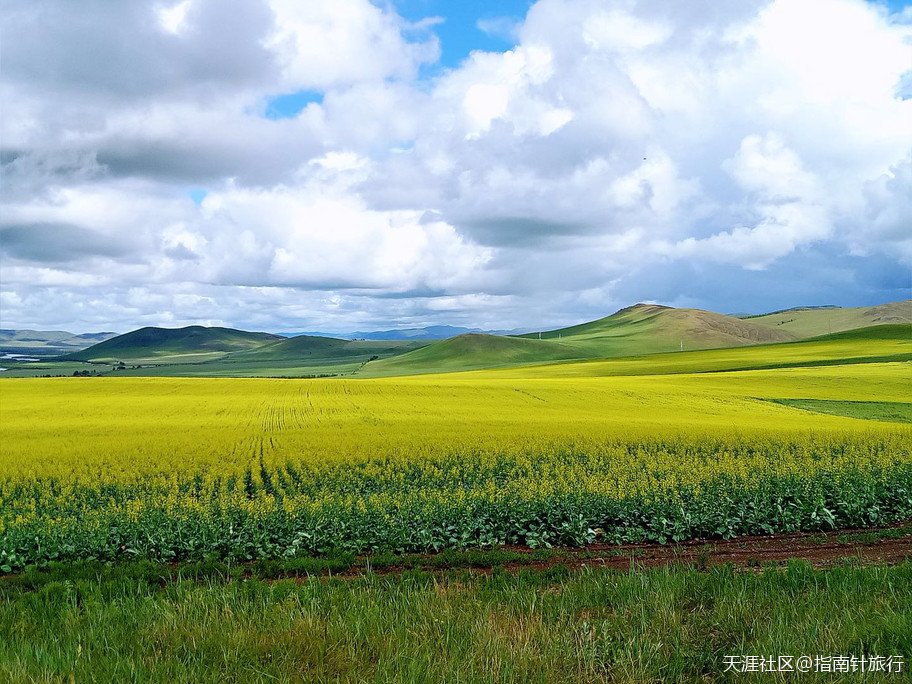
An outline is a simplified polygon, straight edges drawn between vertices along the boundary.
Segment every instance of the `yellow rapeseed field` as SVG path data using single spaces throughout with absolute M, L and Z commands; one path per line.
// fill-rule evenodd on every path
M 910 363 L 884 363 L 719 373 L 610 377 L 572 377 L 566 365 L 517 370 L 360 380 L 114 378 L 6 379 L 0 385 L 0 555 L 5 565 L 72 555 L 114 556 L 123 551 L 161 556 L 297 554 L 332 548 L 405 550 L 492 543 L 583 543 L 598 538 L 681 538 L 844 524 L 871 524 L 908 515 L 912 507 L 912 487 L 904 491 L 912 469 L 912 431 L 907 424 L 814 412 L 779 404 L 774 399 L 903 404 L 909 397 Z

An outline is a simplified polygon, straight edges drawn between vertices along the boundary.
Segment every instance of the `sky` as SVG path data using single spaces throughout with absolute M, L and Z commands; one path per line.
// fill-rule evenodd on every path
M 755 314 L 800 305 L 866 306 L 912 297 L 912 9 L 908 2 L 851 0 L 695 0 L 685 3 L 662 0 L 333 0 L 160 0 L 113 3 L 103 0 L 8 0 L 0 6 L 0 327 L 122 332 L 146 325 L 224 325 L 254 330 L 339 332 L 446 324 L 493 329 L 541 329 L 596 319 L 637 301 Z

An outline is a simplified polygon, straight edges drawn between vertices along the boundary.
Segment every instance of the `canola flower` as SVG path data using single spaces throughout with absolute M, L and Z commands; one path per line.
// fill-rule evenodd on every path
M 57 559 L 147 555 L 155 559 L 284 557 L 329 551 L 417 551 L 512 543 L 547 545 L 717 537 L 883 524 L 912 518 L 912 432 L 907 424 L 810 413 L 767 401 L 780 398 L 901 402 L 907 400 L 909 364 L 889 364 L 651 377 L 547 377 L 539 367 L 533 379 L 496 372 L 381 380 L 98 379 L 4 380 L 0 386 L 0 567 L 12 569 Z

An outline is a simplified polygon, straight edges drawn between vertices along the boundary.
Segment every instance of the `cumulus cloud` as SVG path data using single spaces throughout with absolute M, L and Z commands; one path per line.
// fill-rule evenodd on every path
M 466 242 L 449 223 L 416 210 L 380 211 L 371 209 L 345 187 L 352 181 L 346 176 L 369 173 L 366 161 L 328 156 L 311 164 L 316 168 L 294 187 L 281 186 L 268 189 L 233 189 L 207 196 L 202 205 L 204 219 L 196 225 L 202 234 L 194 243 L 205 244 L 202 268 L 208 271 L 213 282 L 294 287 L 308 289 L 357 289 L 393 292 L 428 289 L 444 292 L 464 288 L 464 278 L 490 258 L 488 249 Z
M 240 5 L 209 0 L 70 3 L 44 0 L 5 3 L 0 132 L 2 172 L 2 324 L 96 329 L 205 321 L 275 329 L 344 329 L 443 322 L 506 327 L 567 323 L 603 315 L 638 298 L 717 308 L 746 309 L 766 277 L 774 308 L 803 303 L 856 303 L 860 290 L 871 303 L 896 296 L 895 278 L 879 281 L 872 273 L 901 273 L 912 265 L 912 101 L 908 94 L 912 31 L 907 16 L 861 0 L 830 0 L 667 3 L 660 0 L 538 0 L 519 23 L 488 20 L 482 30 L 511 36 L 512 50 L 470 53 L 459 67 L 423 74 L 440 56 L 436 18 L 409 24 L 390 6 L 355 0 L 326 3 L 260 0 Z M 303 91 L 317 93 L 302 109 L 276 121 L 265 116 L 273 98 Z M 198 207 L 189 191 L 207 193 Z
M 742 190 L 757 219 L 753 225 L 736 227 L 701 239 L 689 237 L 673 245 L 658 244 L 657 249 L 675 257 L 697 257 L 724 262 L 735 262 L 752 269 L 761 269 L 776 259 L 792 252 L 797 246 L 827 237 L 831 231 L 830 217 L 825 207 L 825 192 L 818 179 L 805 170 L 801 161 L 775 134 L 764 137 L 750 135 L 743 140 L 735 156 L 723 164 Z

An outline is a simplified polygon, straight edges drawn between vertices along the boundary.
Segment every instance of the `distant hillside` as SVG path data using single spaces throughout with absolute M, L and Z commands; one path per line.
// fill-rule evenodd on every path
M 347 336 L 354 339 L 379 340 L 436 340 L 452 338 L 459 335 L 471 333 L 490 332 L 449 325 L 439 325 L 420 328 L 395 329 L 380 331 L 356 331 Z
M 912 299 L 870 307 L 845 308 L 837 307 L 816 307 L 796 308 L 749 318 L 747 321 L 775 329 L 789 332 L 800 337 L 816 336 L 875 325 L 912 322 Z
M 374 363 L 364 369 L 364 374 L 377 375 L 403 375 L 436 372 L 456 371 L 587 358 L 586 353 L 572 346 L 553 341 L 545 341 L 480 334 L 466 334 L 436 342 L 417 350 Z
M 174 329 L 147 327 L 117 336 L 78 352 L 65 355 L 62 359 L 87 361 L 94 360 L 114 360 L 129 361 L 162 357 L 199 356 L 212 358 L 228 352 L 253 348 L 283 338 L 269 333 L 249 332 L 227 328 L 195 326 Z
M 434 343 L 422 349 L 371 365 L 363 373 L 388 375 L 465 370 L 560 361 L 619 357 L 672 351 L 744 346 L 754 344 L 794 341 L 797 337 L 791 333 L 731 317 L 702 310 L 681 309 L 649 304 L 638 304 L 596 321 L 557 330 L 511 337 L 470 334 Z
M 384 357 L 412 350 L 427 344 L 419 341 L 399 340 L 348 340 L 329 337 L 300 335 L 294 337 L 281 339 L 244 351 L 232 354 L 231 358 L 236 361 L 267 361 L 274 362 L 319 360 L 323 361 L 342 360 L 354 360 L 369 361 L 373 356 Z
M 610 316 L 576 326 L 540 333 L 543 340 L 558 340 L 586 350 L 592 356 L 612 357 L 657 352 L 725 347 L 765 343 L 791 341 L 798 338 L 788 331 L 771 329 L 767 326 L 721 314 L 695 309 L 675 308 L 652 304 L 637 304 L 620 310 Z M 537 332 L 522 337 L 538 338 Z
M 464 334 L 473 333 L 500 335 L 515 334 L 522 331 L 518 329 L 508 330 L 486 330 L 447 325 L 438 325 L 418 328 L 400 328 L 376 331 L 357 331 L 349 333 L 330 333 L 319 331 L 290 333 L 284 332 L 279 334 L 284 337 L 298 337 L 302 336 L 325 337 L 348 340 L 373 340 L 377 341 L 390 340 L 422 340 L 426 341 L 446 339 Z
M 77 351 L 111 338 L 115 337 L 117 333 L 107 332 L 76 334 L 64 331 L 45 331 L 0 329 L 0 351 L 40 356 L 57 355 Z
M 108 339 L 82 350 L 55 357 L 63 361 L 124 362 L 128 367 L 110 371 L 138 375 L 288 376 L 301 377 L 347 374 L 366 376 L 418 374 L 549 363 L 565 361 L 638 357 L 652 354 L 792 342 L 855 329 L 858 336 L 883 335 L 890 326 L 889 335 L 903 335 L 912 320 L 912 300 L 867 308 L 845 309 L 834 307 L 799 308 L 747 319 L 697 309 L 675 308 L 653 304 L 637 304 L 600 319 L 560 329 L 512 336 L 466 333 L 438 341 L 420 337 L 409 339 L 344 339 L 314 335 L 284 336 L 224 328 L 193 326 L 177 329 L 145 328 Z M 12 358 L 5 374 L 45 372 L 50 374 L 55 368 L 32 366 Z M 421 329 L 423 334 L 441 334 L 453 328 L 443 326 Z M 68 333 L 53 333 L 63 339 Z

